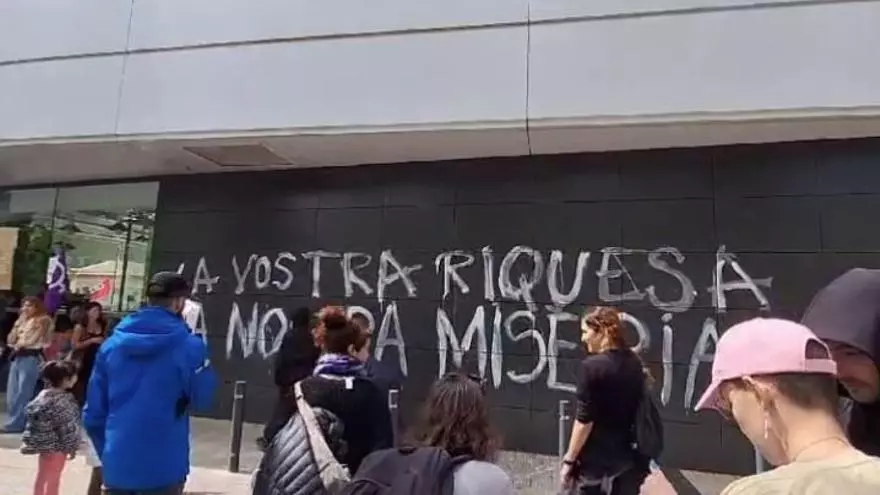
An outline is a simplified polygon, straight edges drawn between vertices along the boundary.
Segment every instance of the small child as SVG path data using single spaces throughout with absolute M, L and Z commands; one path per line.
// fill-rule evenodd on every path
M 79 426 L 80 422 L 79 408 L 70 391 L 77 379 L 77 365 L 69 361 L 48 361 L 41 369 L 41 375 L 46 386 L 26 407 L 27 424 L 22 439 L 21 453 L 26 454 L 37 454 L 39 458 L 34 490 L 34 495 L 58 495 L 59 491 L 61 475 L 67 459 L 73 459 L 80 444 Z

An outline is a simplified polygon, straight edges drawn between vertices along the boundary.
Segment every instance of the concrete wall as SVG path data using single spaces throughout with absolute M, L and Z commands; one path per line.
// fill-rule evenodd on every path
M 606 302 L 621 306 L 644 331 L 641 338 L 633 325 L 630 339 L 641 342 L 655 375 L 667 428 L 666 463 L 686 468 L 743 473 L 753 468 L 753 457 L 743 437 L 713 415 L 690 411 L 707 380 L 715 334 L 738 320 L 762 313 L 797 318 L 815 291 L 850 266 L 880 266 L 880 239 L 871 214 L 880 206 L 880 175 L 870 164 L 880 158 L 880 141 L 870 140 L 473 160 L 407 166 L 372 166 L 292 172 L 190 176 L 161 182 L 152 268 L 178 269 L 194 277 L 205 311 L 203 323 L 218 368 L 226 383 L 215 415 L 229 415 L 232 381 L 248 380 L 251 419 L 265 418 L 272 403 L 271 360 L 285 325 L 284 311 L 306 304 L 339 302 L 367 309 L 376 322 L 376 351 L 389 366 L 407 370 L 402 403 L 408 417 L 439 372 L 456 368 L 456 344 L 464 350 L 460 363 L 469 370 L 481 370 L 489 381 L 493 415 L 510 449 L 546 453 L 556 451 L 556 401 L 569 397 L 581 352 L 574 343 L 579 337 L 575 316 L 588 304 Z M 746 289 L 733 290 L 726 282 L 741 281 L 737 266 L 750 277 Z M 448 275 L 445 252 L 460 279 Z M 514 257 L 516 245 L 532 248 Z M 712 283 L 720 260 L 719 286 Z M 321 255 L 317 279 L 313 259 Z
M 755 115 L 770 111 L 788 115 L 869 112 L 880 103 L 880 70 L 870 50 L 879 43 L 880 3 L 831 1 L 647 0 L 583 2 L 576 0 L 458 0 L 439 2 L 396 0 L 360 2 L 293 0 L 140 0 L 120 1 L 4 0 L 0 16 L 0 141 L 145 136 L 282 131 L 295 133 L 331 128 L 346 132 L 383 129 L 505 128 L 522 133 L 523 140 L 510 140 L 506 154 L 558 152 L 560 146 L 545 130 L 585 123 L 649 122 L 653 119 L 712 120 L 721 115 Z M 525 138 L 527 120 L 533 136 L 531 146 Z

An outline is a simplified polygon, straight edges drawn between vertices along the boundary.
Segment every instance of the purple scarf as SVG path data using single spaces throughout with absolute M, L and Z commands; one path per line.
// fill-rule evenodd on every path
M 312 375 L 319 375 L 326 374 L 347 377 L 358 377 L 365 376 L 365 369 L 363 364 L 349 355 L 328 353 L 319 357 Z

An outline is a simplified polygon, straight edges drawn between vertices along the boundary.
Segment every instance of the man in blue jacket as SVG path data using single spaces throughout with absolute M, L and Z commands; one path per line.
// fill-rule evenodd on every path
M 181 315 L 190 287 L 184 278 L 173 272 L 159 272 L 151 280 L 147 289 L 148 305 L 123 319 L 99 349 L 88 386 L 87 399 L 83 415 L 84 425 L 103 464 L 104 483 L 110 495 L 181 495 L 189 472 L 190 438 L 189 409 L 204 409 L 211 406 L 217 382 L 216 376 L 210 365 L 206 344 L 200 336 L 192 334 Z

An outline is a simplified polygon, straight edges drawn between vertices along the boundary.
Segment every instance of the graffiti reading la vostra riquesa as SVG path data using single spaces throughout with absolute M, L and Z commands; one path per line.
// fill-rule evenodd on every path
M 578 349 L 579 343 L 560 338 L 560 324 L 576 324 L 583 307 L 574 307 L 588 279 L 595 276 L 597 296 L 602 303 L 621 305 L 644 301 L 657 310 L 663 374 L 660 399 L 667 406 L 672 395 L 674 316 L 691 310 L 700 290 L 709 294 L 716 313 L 727 312 L 727 298 L 732 292 L 743 291 L 753 297 L 755 309 L 770 310 L 768 295 L 773 277 L 753 278 L 723 245 L 716 251 L 713 265 L 700 268 L 712 271 L 712 283 L 707 287 L 697 287 L 685 272 L 686 258 L 676 247 L 662 247 L 651 250 L 610 247 L 570 255 L 568 274 L 564 271 L 565 254 L 560 250 L 542 251 L 519 245 L 501 254 L 488 246 L 478 250 L 451 250 L 437 253 L 431 266 L 408 264 L 389 249 L 375 256 L 361 252 L 338 252 L 319 250 L 298 253 L 279 251 L 274 256 L 246 254 L 223 260 L 199 259 L 193 268 L 181 263 L 177 271 L 192 274 L 193 293 L 207 298 L 225 283 L 235 296 L 228 311 L 225 341 L 226 358 L 265 359 L 276 353 L 290 324 L 285 309 L 253 303 L 249 307 L 240 300 L 250 291 L 283 293 L 293 287 L 297 263 L 307 264 L 311 298 L 322 298 L 322 275 L 329 270 L 341 271 L 344 297 L 375 298 L 381 310 L 376 314 L 362 306 L 348 305 L 349 314 L 363 314 L 374 330 L 376 359 L 393 354 L 404 377 L 409 373 L 406 344 L 406 329 L 401 328 L 398 303 L 419 297 L 413 274 L 430 269 L 443 292 L 432 321 L 420 326 L 419 331 L 432 327 L 436 332 L 437 374 L 442 375 L 452 366 L 461 367 L 464 354 L 476 348 L 478 372 L 498 389 L 505 379 L 518 384 L 533 383 L 545 376 L 548 389 L 573 392 L 576 386 L 560 379 L 558 369 L 560 351 Z M 711 362 L 719 334 L 714 316 L 705 317 L 688 363 L 683 402 L 685 410 L 693 405 L 696 374 L 701 364 Z M 628 269 L 626 260 L 636 256 L 643 257 L 652 271 L 678 285 L 675 300 L 662 299 L 654 284 L 640 287 Z M 445 304 L 454 294 L 469 295 L 485 302 L 476 306 L 465 329 L 456 329 Z M 504 369 L 504 343 L 530 342 L 535 351 L 532 369 Z M 656 344 L 648 322 L 624 312 L 624 319 L 638 334 L 637 350 L 644 351 Z M 221 309 L 199 305 L 186 316 L 197 332 L 208 334 L 205 312 Z M 231 277 L 215 275 L 215 263 L 224 263 Z M 389 299 L 389 288 L 400 286 L 406 296 Z M 535 293 L 546 288 L 547 302 L 538 302 Z M 517 310 L 503 309 L 500 302 L 516 303 Z M 591 272 L 591 257 L 596 270 Z

